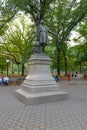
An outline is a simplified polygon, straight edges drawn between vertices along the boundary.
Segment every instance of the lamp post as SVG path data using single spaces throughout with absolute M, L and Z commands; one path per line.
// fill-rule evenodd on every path
M 8 75 L 8 67 L 9 59 L 6 60 L 7 65 L 6 63 L 7 67 L 7 77 Z

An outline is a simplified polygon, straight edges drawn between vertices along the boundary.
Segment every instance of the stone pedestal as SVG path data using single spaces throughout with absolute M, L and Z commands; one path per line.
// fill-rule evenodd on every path
M 25 80 L 24 81 L 20 89 L 15 90 L 15 94 L 17 98 L 26 104 L 29 105 L 42 103 L 51 102 L 62 100 L 68 99 L 68 94 L 66 92 L 60 91 L 59 86 L 54 79 L 51 74 L 50 69 L 51 60 L 47 55 L 43 54 L 34 54 L 36 55 L 32 55 L 29 61 L 29 73 Z

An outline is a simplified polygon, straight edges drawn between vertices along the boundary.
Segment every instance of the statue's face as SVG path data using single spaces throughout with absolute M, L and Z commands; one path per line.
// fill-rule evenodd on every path
M 37 47 L 39 44 L 39 42 L 34 43 L 36 44 Z
M 44 24 L 44 21 L 42 19 L 40 23 L 43 24 Z

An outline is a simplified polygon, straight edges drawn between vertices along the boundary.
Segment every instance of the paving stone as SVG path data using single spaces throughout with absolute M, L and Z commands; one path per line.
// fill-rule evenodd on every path
M 14 130 L 14 128 L 9 128 L 6 130 Z
M 25 128 L 21 128 L 21 130 L 28 130 Z
M 33 128 L 33 130 L 41 130 L 38 128 Z
M 46 128 L 46 130 L 54 130 L 51 128 Z

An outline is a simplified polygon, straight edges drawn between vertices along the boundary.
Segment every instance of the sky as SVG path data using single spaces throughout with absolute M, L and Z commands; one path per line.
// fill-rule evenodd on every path
M 74 38 L 78 38 L 79 34 L 78 32 L 74 31 L 71 32 L 70 40 L 69 44 L 72 46 L 76 45 L 78 44 L 73 41 Z

